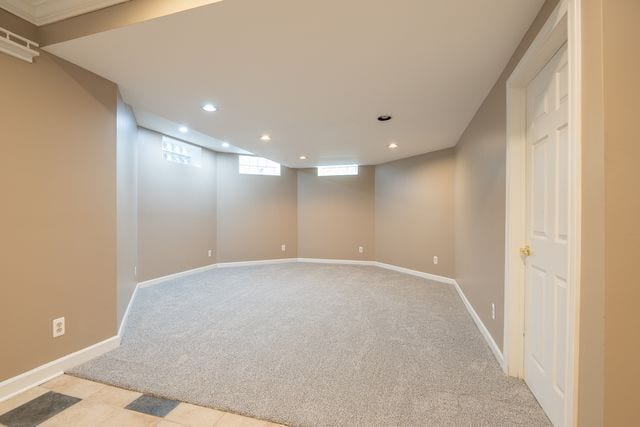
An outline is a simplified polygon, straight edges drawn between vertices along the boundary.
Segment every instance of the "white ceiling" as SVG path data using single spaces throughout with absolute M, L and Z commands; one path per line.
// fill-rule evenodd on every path
M 51 23 L 93 11 L 130 0 L 0 0 L 0 7 L 36 25 L 42 25 Z
M 313 1 L 291 0 L 226 0 L 215 4 L 50 46 L 47 50 L 118 83 L 125 100 L 139 116 L 150 113 L 190 129 L 293 167 L 302 167 L 325 164 L 375 164 L 454 146 L 498 77 L 544 0 L 333 0 Z M 212 102 L 220 108 L 216 113 L 204 113 L 200 108 L 204 102 Z M 381 114 L 392 114 L 393 120 L 381 124 L 375 118 Z M 274 139 L 266 143 L 258 139 L 262 133 L 270 133 Z M 400 147 L 391 151 L 386 146 L 395 141 Z M 153 120 L 144 125 L 154 128 Z M 307 161 L 297 159 L 306 154 Z

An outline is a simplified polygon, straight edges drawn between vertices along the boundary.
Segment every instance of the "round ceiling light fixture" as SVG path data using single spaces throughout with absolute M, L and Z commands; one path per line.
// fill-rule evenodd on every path
M 264 134 L 260 136 L 260 140 L 265 141 L 269 141 L 271 140 L 271 136 L 268 134 Z
M 390 115 L 381 115 L 377 117 L 377 120 L 381 122 L 385 122 L 391 120 L 392 118 L 392 116 Z
M 202 105 L 202 109 L 207 112 L 213 112 L 217 111 L 217 107 L 214 105 L 210 103 L 209 103 Z
M 307 157 L 303 155 L 298 157 L 300 158 L 298 159 L 302 160 L 306 160 L 307 158 Z
M 179 129 L 180 132 L 182 133 L 186 133 L 190 130 L 185 126 L 180 126 Z
M 390 149 L 394 149 L 398 147 L 398 144 L 394 142 L 393 142 L 388 145 L 389 150 Z
M 227 142 L 223 142 L 222 145 L 222 147 L 227 148 L 231 145 Z

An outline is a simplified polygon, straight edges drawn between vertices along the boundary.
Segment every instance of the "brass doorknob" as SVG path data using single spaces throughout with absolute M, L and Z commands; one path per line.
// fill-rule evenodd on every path
M 523 256 L 527 257 L 531 255 L 532 253 L 531 249 L 529 245 L 525 245 L 519 249 L 520 254 Z

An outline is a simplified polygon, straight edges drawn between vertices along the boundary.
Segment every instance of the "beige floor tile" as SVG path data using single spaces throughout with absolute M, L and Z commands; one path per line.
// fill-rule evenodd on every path
M 48 392 L 49 390 L 45 388 L 37 386 L 23 392 L 15 396 L 0 403 L 0 415 L 10 411 L 38 397 L 43 394 Z
M 106 385 L 96 392 L 90 395 L 87 399 L 91 401 L 105 404 L 121 408 L 123 408 L 143 394 L 141 393 Z
M 42 427 L 81 427 L 98 425 L 108 420 L 115 414 L 118 409 L 104 404 L 84 400 L 79 402 L 63 411 L 41 424 Z
M 168 421 L 164 419 L 162 419 L 152 426 L 155 427 L 186 427 L 185 425 L 176 423 L 171 421 Z
M 181 403 L 164 418 L 181 424 L 190 427 L 211 427 L 226 414 L 223 412 L 186 403 Z
M 101 427 L 152 427 L 157 425 L 163 419 L 149 415 L 125 409 L 115 408 L 115 410 L 112 416 L 107 420 L 97 424 L 93 424 L 92 426 Z
M 270 423 L 260 420 L 252 418 L 241 416 L 236 414 L 226 413 L 215 425 L 215 427 L 267 427 Z
M 87 398 L 101 389 L 106 385 L 98 383 L 63 374 L 63 375 L 53 379 L 41 386 L 43 387 L 64 394 L 82 399 Z

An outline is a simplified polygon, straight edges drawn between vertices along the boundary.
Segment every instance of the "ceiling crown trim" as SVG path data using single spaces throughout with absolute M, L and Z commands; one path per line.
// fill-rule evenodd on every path
M 59 21 L 86 13 L 125 2 L 130 0 L 0 0 L 0 7 L 38 26 L 44 25 Z

